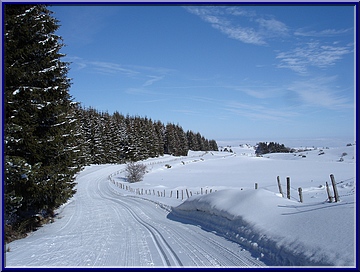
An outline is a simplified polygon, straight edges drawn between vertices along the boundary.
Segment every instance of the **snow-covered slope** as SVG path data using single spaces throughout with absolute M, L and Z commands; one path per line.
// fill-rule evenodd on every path
M 108 241 L 122 238 L 121 243 L 127 244 L 127 251 L 131 248 L 125 239 L 131 239 L 131 244 L 139 249 L 139 244 L 135 242 L 136 236 L 125 231 L 125 237 L 105 235 L 106 241 L 99 239 L 91 239 L 91 228 L 86 227 L 86 231 L 81 236 L 86 247 L 76 248 L 74 244 L 80 232 L 72 228 L 72 233 L 65 233 L 65 225 L 74 222 L 79 211 L 78 205 L 88 205 L 80 210 L 91 214 L 93 209 L 98 220 L 88 216 L 84 225 L 99 224 L 98 235 L 104 235 L 103 231 L 112 234 L 118 227 L 115 218 L 119 217 L 122 228 L 129 229 L 135 228 L 136 224 L 150 222 L 147 231 L 157 229 L 163 231 L 162 236 L 175 239 L 163 244 L 165 255 L 178 258 L 183 264 L 192 263 L 218 266 L 228 262 L 216 256 L 214 249 L 206 250 L 206 244 L 196 249 L 181 244 L 183 240 L 180 236 L 172 235 L 170 230 L 181 233 L 171 222 L 180 226 L 191 226 L 191 232 L 197 235 L 211 235 L 238 243 L 241 247 L 240 252 L 250 252 L 255 259 L 247 258 L 249 265 L 285 266 L 342 266 L 351 267 L 355 266 L 356 212 L 356 161 L 355 146 L 346 146 L 335 148 L 313 149 L 292 154 L 269 154 L 256 158 L 253 146 L 247 145 L 233 145 L 230 152 L 189 152 L 188 156 L 181 157 L 165 156 L 142 161 L 147 165 L 147 171 L 142 182 L 130 184 L 125 179 L 125 165 L 89 166 L 78 176 L 78 192 L 70 203 L 59 211 L 59 217 L 64 216 L 65 221 L 59 218 L 54 223 L 44 227 L 27 238 L 13 242 L 7 245 L 10 249 L 6 256 L 11 265 L 27 260 L 35 261 L 36 257 L 27 256 L 25 248 L 32 245 L 41 251 L 41 243 L 36 247 L 36 241 L 42 241 L 44 248 L 49 246 L 47 255 L 50 261 L 53 253 L 58 258 L 65 257 L 64 266 L 92 264 L 99 265 L 103 263 L 100 259 L 106 258 L 108 264 L 138 266 L 147 266 L 140 259 L 132 255 L 131 265 L 120 259 L 110 261 L 115 255 L 109 252 L 114 243 L 108 245 Z M 329 203 L 326 188 L 326 181 L 330 186 L 330 193 L 334 195 L 329 175 L 334 174 L 340 201 Z M 279 194 L 277 176 L 279 176 L 284 194 L 286 194 L 286 177 L 291 178 L 290 199 Z M 66 259 L 67 253 L 81 254 L 80 249 L 88 256 L 86 260 Z M 149 260 L 156 262 L 156 258 L 145 250 L 142 244 L 140 252 Z M 118 216 L 124 208 L 130 211 L 131 216 L 123 220 Z M 61 238 L 66 242 L 61 244 L 61 252 L 53 250 Z M 243 257 L 234 254 L 235 263 L 242 263 Z M 298 187 L 302 187 L 303 203 L 299 201 Z M 102 249 L 100 253 L 92 253 L 91 247 Z M 162 211 L 160 217 L 154 218 L 158 207 Z M 70 236 L 72 242 L 67 249 L 66 241 Z M 196 256 L 196 261 L 187 260 L 191 255 Z M 101 213 L 109 224 L 103 224 Z M 103 244 L 96 247 L 92 242 Z M 185 250 L 194 251 L 183 255 Z M 92 255 L 97 256 L 96 260 L 91 259 Z M 159 259 L 158 263 L 167 264 Z M 84 198 L 91 195 L 92 199 Z M 207 234 L 198 231 L 205 230 Z
M 355 258 L 355 198 L 356 194 L 355 181 L 355 146 L 346 146 L 334 148 L 308 148 L 307 150 L 294 153 L 267 154 L 262 157 L 256 157 L 253 146 L 248 145 L 228 146 L 233 152 L 189 152 L 189 157 L 154 162 L 148 164 L 149 171 L 142 182 L 130 185 L 133 190 L 138 190 L 139 197 L 145 197 L 173 206 L 170 218 L 177 220 L 182 218 L 223 235 L 258 252 L 269 264 L 282 265 L 311 266 L 315 265 L 330 266 L 353 266 Z M 340 199 L 337 203 L 328 201 L 326 182 L 328 183 L 331 195 L 334 196 L 330 175 L 334 175 Z M 286 177 L 290 177 L 290 200 L 286 196 Z M 284 198 L 279 193 L 277 176 L 280 177 Z M 120 174 L 113 178 L 114 182 L 122 182 L 124 176 Z M 303 203 L 300 203 L 298 188 L 302 189 Z M 259 190 L 254 190 L 256 182 Z M 148 193 L 141 195 L 141 190 Z M 188 199 L 187 194 L 193 195 Z M 172 167 L 168 169 L 165 164 Z

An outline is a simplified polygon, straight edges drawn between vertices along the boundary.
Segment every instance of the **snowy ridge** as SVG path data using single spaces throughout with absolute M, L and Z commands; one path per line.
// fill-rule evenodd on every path
M 189 222 L 193 222 L 210 231 L 215 231 L 219 234 L 242 245 L 246 248 L 250 248 L 254 252 L 262 259 L 273 265 L 280 266 L 343 266 L 353 262 L 354 255 L 346 256 L 349 252 L 345 252 L 343 257 L 341 253 L 329 251 L 328 248 L 323 248 L 315 243 L 309 244 L 309 237 L 303 241 L 299 235 L 289 233 L 286 228 L 291 226 L 294 222 L 275 222 L 271 223 L 272 220 L 278 221 L 276 209 L 286 210 L 289 205 L 289 201 L 271 192 L 264 189 L 244 191 L 226 190 L 213 193 L 213 194 L 194 198 L 185 202 L 177 207 L 173 207 L 172 211 L 169 217 L 175 220 L 185 219 Z M 331 241 L 331 232 L 324 231 L 322 234 L 324 239 Z M 248 215 L 255 213 L 257 217 L 261 217 L 261 223 L 255 222 L 254 217 Z M 239 203 L 230 209 L 232 210 L 227 209 L 232 203 Z M 275 229 L 282 230 L 282 233 L 277 231 L 274 232 Z M 346 205 L 349 203 L 343 203 L 340 205 Z M 299 220 L 298 224 L 304 224 Z M 267 217 L 266 213 L 272 215 Z

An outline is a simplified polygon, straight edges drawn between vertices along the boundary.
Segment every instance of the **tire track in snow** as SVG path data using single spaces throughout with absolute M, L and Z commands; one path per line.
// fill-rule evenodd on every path
M 183 266 L 183 265 L 181 261 L 177 255 L 171 247 L 167 242 L 161 233 L 153 226 L 149 224 L 140 218 L 133 210 L 130 206 L 123 201 L 117 199 L 110 196 L 109 197 L 104 195 L 103 192 L 99 189 L 98 193 L 104 198 L 119 204 L 123 206 L 135 220 L 145 228 L 146 228 L 151 235 L 152 239 L 155 243 L 156 247 L 159 252 L 164 263 L 164 265 L 168 266 L 172 266 L 171 262 L 164 249 L 168 252 L 176 266 Z
M 214 239 L 207 233 L 203 233 L 203 230 L 199 228 L 199 232 L 189 229 L 182 224 L 175 226 L 172 224 L 164 224 L 152 221 L 151 226 L 165 235 L 177 242 L 177 246 L 181 248 L 181 252 L 187 255 L 189 259 L 191 259 L 194 264 L 204 266 L 223 266 L 227 267 L 232 266 L 240 267 L 259 266 L 264 266 L 264 263 L 253 258 L 248 251 L 243 250 L 240 245 L 236 244 L 237 250 L 235 253 L 224 246 L 219 242 Z M 133 211 L 138 210 L 136 214 L 144 214 L 141 216 L 146 216 L 145 210 L 150 206 L 146 203 L 139 202 L 147 200 L 134 196 L 130 197 L 126 197 L 126 203 L 131 206 Z M 108 183 L 106 188 L 102 187 L 102 192 L 107 191 L 107 194 L 112 196 L 113 198 L 120 195 L 114 193 L 111 187 Z M 165 220 L 168 211 L 164 209 L 158 209 L 164 212 L 163 216 Z M 148 213 L 153 215 L 154 219 L 155 215 L 153 209 L 148 209 Z M 151 221 L 151 217 L 147 216 L 147 220 Z M 186 231 L 178 231 L 179 227 Z M 191 241 L 189 244 L 189 237 L 191 237 Z M 169 222 L 173 222 L 170 219 Z
M 238 245 L 239 248 L 237 252 L 241 251 L 241 253 L 237 253 L 224 246 L 209 235 L 209 233 L 203 234 L 203 229 L 202 231 L 199 227 L 199 231 L 187 228 L 186 230 L 187 236 L 184 235 L 185 232 L 180 232 L 175 228 L 171 227 L 164 230 L 177 239 L 182 246 L 188 250 L 185 251 L 192 252 L 199 252 L 196 254 L 201 254 L 205 259 L 199 259 L 203 265 L 208 266 L 222 266 L 229 267 L 234 266 L 238 267 L 261 266 L 265 265 L 260 261 L 254 260 L 250 255 L 250 253 L 244 250 Z M 192 237 L 191 242 L 187 242 L 189 237 Z M 204 248 L 204 243 L 206 245 Z M 203 262 L 206 260 L 208 262 Z M 218 256 L 221 255 L 221 258 Z

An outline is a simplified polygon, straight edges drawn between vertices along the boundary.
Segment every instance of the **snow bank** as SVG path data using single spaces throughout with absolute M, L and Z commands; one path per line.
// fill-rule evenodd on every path
M 267 262 L 282 266 L 354 266 L 354 203 L 351 198 L 337 203 L 321 202 L 306 204 L 284 198 L 280 195 L 265 189 L 251 190 L 223 190 L 207 195 L 192 197 L 173 209 L 168 218 L 176 220 L 185 220 L 198 224 L 206 229 L 218 232 L 227 238 L 237 242 L 246 247 L 251 249 Z

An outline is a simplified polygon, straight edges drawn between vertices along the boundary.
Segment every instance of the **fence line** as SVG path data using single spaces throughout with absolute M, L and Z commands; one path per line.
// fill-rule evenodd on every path
M 184 200 L 185 194 L 188 199 L 193 195 L 204 195 L 212 193 L 218 191 L 208 187 L 206 188 L 200 187 L 200 191 L 192 192 L 189 188 L 181 189 L 173 189 L 167 194 L 165 189 L 161 191 L 153 189 L 146 189 L 140 188 L 134 189 L 129 186 L 131 185 L 126 185 L 123 183 L 116 181 L 113 177 L 121 173 L 125 172 L 125 170 L 119 170 L 109 175 L 108 178 L 113 184 L 119 188 L 132 192 L 138 195 L 156 195 L 159 197 L 165 197 L 167 195 L 171 198 L 175 197 L 178 199 Z M 338 194 L 336 185 L 344 183 L 355 179 L 354 177 L 343 180 L 336 182 L 333 174 L 330 174 L 330 179 L 332 183 L 334 192 L 334 196 L 333 197 L 330 191 L 330 187 L 326 181 L 326 186 L 327 194 L 328 198 L 326 200 L 331 203 L 333 199 L 337 202 L 339 201 L 341 197 L 353 195 L 355 194 L 355 186 L 346 194 L 340 195 Z M 286 196 L 288 199 L 297 199 L 291 196 L 291 190 L 298 192 L 299 196 L 299 201 L 303 203 L 302 189 L 301 187 L 297 188 L 292 187 L 290 183 L 290 177 L 286 177 L 287 185 Z M 285 194 L 283 192 L 279 176 L 277 176 L 277 186 L 282 197 L 285 197 Z M 255 189 L 259 188 L 258 187 L 258 183 L 255 183 Z M 175 194 L 172 193 L 175 192 Z
M 135 193 L 137 195 L 155 195 L 159 197 L 164 197 L 169 196 L 169 198 L 173 198 L 173 194 L 177 199 L 181 199 L 180 198 L 184 201 L 185 195 L 189 198 L 193 195 L 205 194 L 209 194 L 218 191 L 211 188 L 208 189 L 206 187 L 205 190 L 201 187 L 199 191 L 194 192 L 187 188 L 183 189 L 174 189 L 170 190 L 170 193 L 166 194 L 166 189 L 162 190 L 148 189 L 139 188 L 133 189 L 130 185 L 126 185 L 123 183 L 117 181 L 113 178 L 113 174 L 107 176 L 111 183 L 112 183 L 117 187 L 124 190 Z M 177 192 L 174 195 L 173 192 Z
M 337 189 L 337 185 L 355 179 L 354 177 L 343 180 L 336 182 L 333 174 L 330 174 L 330 180 L 332 185 L 334 196 L 332 196 L 328 183 L 326 181 L 326 189 L 328 198 L 326 200 L 331 203 L 334 198 L 335 203 L 336 202 L 340 201 L 340 197 L 345 196 L 349 196 L 355 194 L 355 186 L 352 188 L 348 194 L 340 195 L 339 194 Z M 290 177 L 286 177 L 287 183 L 287 194 L 286 194 L 288 199 L 292 198 L 294 198 L 290 196 L 290 189 L 298 191 L 299 195 L 300 202 L 303 202 L 302 189 L 301 187 L 297 188 L 292 187 L 290 183 Z M 282 189 L 279 176 L 277 176 L 277 180 L 279 192 L 282 196 L 283 197 L 285 197 L 282 191 Z

